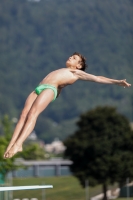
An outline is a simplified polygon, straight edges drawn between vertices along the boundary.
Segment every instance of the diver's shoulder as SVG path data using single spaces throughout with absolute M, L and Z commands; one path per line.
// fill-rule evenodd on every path
M 60 73 L 66 72 L 64 73 L 69 72 L 70 72 L 70 69 L 66 68 L 62 68 L 55 70 Z

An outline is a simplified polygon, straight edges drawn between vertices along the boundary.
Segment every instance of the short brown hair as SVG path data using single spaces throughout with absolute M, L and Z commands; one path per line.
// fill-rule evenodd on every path
M 86 67 L 87 69 L 86 58 L 84 56 L 77 52 L 74 52 L 73 55 L 78 55 L 81 59 L 80 63 L 82 67 L 80 70 L 85 71 Z

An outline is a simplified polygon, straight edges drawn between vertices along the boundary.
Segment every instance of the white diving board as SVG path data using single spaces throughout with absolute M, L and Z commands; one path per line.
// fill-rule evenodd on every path
M 32 186 L 12 186 L 4 187 L 0 187 L 0 191 L 7 191 L 22 190 L 31 190 L 40 189 L 44 189 L 53 188 L 53 186 L 51 185 L 34 185 Z

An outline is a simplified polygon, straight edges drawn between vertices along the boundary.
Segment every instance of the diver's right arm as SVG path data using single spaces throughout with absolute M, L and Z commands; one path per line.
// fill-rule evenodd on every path
M 132 85 L 128 83 L 127 84 L 126 79 L 122 80 L 111 79 L 103 76 L 97 76 L 90 74 L 87 73 L 83 71 L 79 70 L 73 70 L 72 73 L 74 73 L 75 77 L 76 75 L 78 79 L 83 80 L 94 82 L 105 84 L 115 84 L 120 86 L 129 87 Z

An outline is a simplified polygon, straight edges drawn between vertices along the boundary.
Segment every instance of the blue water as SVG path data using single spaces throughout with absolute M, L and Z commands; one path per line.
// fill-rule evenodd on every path
M 45 166 L 39 166 L 37 170 L 37 176 L 39 177 L 43 177 L 58 176 L 56 175 L 61 176 L 66 176 L 71 175 L 71 174 L 70 170 L 68 166 L 60 166 L 58 169 L 53 166 L 45 167 L 47 166 L 43 167 Z M 15 177 L 34 177 L 35 175 L 34 168 L 32 167 L 30 167 L 26 169 L 20 169 L 15 171 Z

